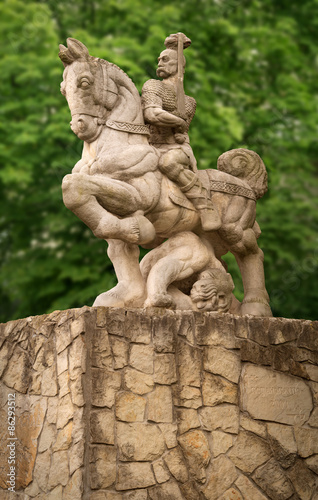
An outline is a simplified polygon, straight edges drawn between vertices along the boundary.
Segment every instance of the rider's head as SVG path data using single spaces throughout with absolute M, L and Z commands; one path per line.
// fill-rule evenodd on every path
M 158 63 L 157 76 L 164 79 L 173 76 L 177 73 L 178 69 L 178 60 L 177 51 L 172 49 L 165 49 L 160 55 L 158 59 Z M 183 55 L 183 73 L 185 66 L 185 58 Z

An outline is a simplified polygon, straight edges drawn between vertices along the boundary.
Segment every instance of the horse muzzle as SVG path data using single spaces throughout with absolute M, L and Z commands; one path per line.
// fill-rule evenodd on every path
M 91 116 L 87 114 L 74 114 L 70 123 L 71 128 L 74 133 L 82 140 L 87 142 L 91 142 L 95 140 L 99 135 L 101 131 L 101 126 L 98 122 L 98 118 L 94 116 Z

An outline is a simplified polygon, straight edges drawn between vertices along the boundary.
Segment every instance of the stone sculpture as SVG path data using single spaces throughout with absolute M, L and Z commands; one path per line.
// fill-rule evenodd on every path
M 197 170 L 196 161 L 189 143 L 188 130 L 195 111 L 195 100 L 183 93 L 184 50 L 191 42 L 184 34 L 178 33 L 169 36 L 165 41 L 166 49 L 160 54 L 157 75 L 163 80 L 150 80 L 145 83 L 141 98 L 132 80 L 117 66 L 107 61 L 90 56 L 88 50 L 80 41 L 69 38 L 66 47 L 61 44 L 59 56 L 65 67 L 61 91 L 66 98 L 72 115 L 71 129 L 84 143 L 82 157 L 62 183 L 64 204 L 91 229 L 95 236 L 108 241 L 108 255 L 112 262 L 118 279 L 116 287 L 99 295 L 94 302 L 94 306 L 127 307 L 175 307 L 179 309 L 212 310 L 264 316 L 271 315 L 265 284 L 263 265 L 263 253 L 256 242 L 261 232 L 256 221 L 256 201 L 267 191 L 267 173 L 263 162 L 255 152 L 245 149 L 235 149 L 220 156 L 216 169 L 202 171 Z M 232 295 L 233 285 L 231 277 L 227 274 L 221 257 L 229 251 L 234 255 L 241 272 L 244 289 L 244 299 L 241 305 Z M 139 264 L 139 245 L 151 250 Z M 205 295 L 207 289 L 213 292 L 211 296 Z

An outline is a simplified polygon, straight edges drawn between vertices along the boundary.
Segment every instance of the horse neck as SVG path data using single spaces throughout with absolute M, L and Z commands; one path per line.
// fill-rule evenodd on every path
M 109 66 L 108 75 L 113 81 L 117 87 L 118 91 L 118 97 L 114 106 L 109 115 L 109 120 L 115 120 L 125 122 L 143 124 L 144 122 L 140 96 L 136 87 L 132 81 L 121 69 L 111 63 Z

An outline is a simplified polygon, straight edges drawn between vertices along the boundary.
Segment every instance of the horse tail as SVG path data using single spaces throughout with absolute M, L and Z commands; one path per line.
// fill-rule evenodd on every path
M 268 188 L 267 173 L 264 163 L 260 157 L 256 152 L 242 148 L 238 148 L 225 152 L 218 158 L 217 169 L 232 175 L 243 180 L 248 183 L 255 195 L 256 199 L 260 199 L 266 192 Z

